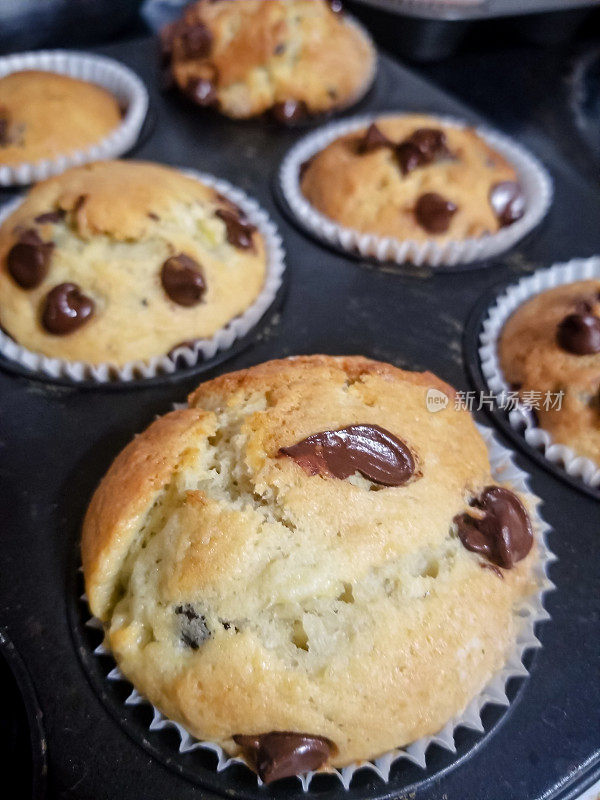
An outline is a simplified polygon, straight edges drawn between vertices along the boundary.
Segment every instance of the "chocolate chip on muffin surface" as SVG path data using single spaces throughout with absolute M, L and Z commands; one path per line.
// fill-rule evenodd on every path
M 563 285 L 543 292 L 522 304 L 508 320 L 501 334 L 498 347 L 502 372 L 507 382 L 516 387 L 524 400 L 534 397 L 538 398 L 535 410 L 540 426 L 548 431 L 555 441 L 600 464 L 600 280 L 595 279 Z
M 514 168 L 472 129 L 453 126 L 423 115 L 391 115 L 377 119 L 365 129 L 342 136 L 314 155 L 303 169 L 300 181 L 302 193 L 318 211 L 343 226 L 364 233 L 421 241 L 432 238 L 439 240 L 472 238 L 494 233 L 520 219 L 525 211 L 525 197 Z
M 262 289 L 266 274 L 266 252 L 262 236 L 246 219 L 242 211 L 211 188 L 171 168 L 147 163 L 114 161 L 77 167 L 34 187 L 24 201 L 0 227 L 0 322 L 7 333 L 28 349 L 52 357 L 85 362 L 123 364 L 166 354 L 183 341 L 208 338 L 251 305 Z
M 117 99 L 105 89 L 97 85 L 56 73 L 34 70 L 28 70 L 8 74 L 0 79 L 0 164 L 13 165 L 66 155 L 98 143 L 115 129 L 121 122 L 121 113 Z
M 201 0 L 186 7 L 181 19 L 165 27 L 161 36 L 164 62 L 179 89 L 198 105 L 215 108 L 230 117 L 246 119 L 269 111 L 278 122 L 289 124 L 313 115 L 349 105 L 365 92 L 373 76 L 375 53 L 369 41 L 357 28 L 347 24 L 339 5 L 319 0 Z
M 303 770 L 373 758 L 439 729 L 468 703 L 503 663 L 515 639 L 513 606 L 529 592 L 534 543 L 525 500 L 492 479 L 486 447 L 468 412 L 449 406 L 437 415 L 427 412 L 426 395 L 431 387 L 452 396 L 452 389 L 428 373 L 410 373 L 366 359 L 313 356 L 272 362 L 206 382 L 191 395 L 189 408 L 160 418 L 119 456 L 92 500 L 84 525 L 82 548 L 86 588 L 93 612 L 105 622 L 108 642 L 123 672 L 149 700 L 199 738 L 218 742 L 229 753 L 243 752 L 267 782 Z M 469 547 L 459 531 L 473 519 Z

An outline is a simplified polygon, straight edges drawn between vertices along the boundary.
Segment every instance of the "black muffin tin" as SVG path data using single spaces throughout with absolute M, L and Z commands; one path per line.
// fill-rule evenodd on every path
M 493 48 L 500 42 L 504 44 L 520 40 L 544 47 L 567 43 L 582 31 L 588 32 L 590 28 L 598 29 L 600 21 L 596 0 L 484 0 L 474 3 L 448 0 L 348 0 L 348 6 L 361 18 L 368 22 L 378 39 L 388 47 L 408 59 L 423 62 L 442 59 L 453 53 L 466 42 L 478 47 Z
M 431 370 L 463 391 L 471 389 L 462 348 L 464 329 L 471 308 L 493 285 L 515 279 L 543 265 L 600 252 L 600 194 L 592 179 L 563 159 L 551 136 L 536 121 L 535 113 L 505 128 L 543 160 L 555 180 L 555 201 L 539 231 L 509 253 L 476 270 L 444 274 L 408 267 L 390 269 L 351 259 L 316 244 L 280 214 L 270 186 L 284 152 L 305 132 L 280 130 L 261 121 L 236 123 L 200 111 L 174 95 L 160 95 L 154 41 L 142 40 L 102 49 L 132 67 L 147 82 L 157 120 L 152 136 L 134 153 L 135 157 L 206 170 L 231 181 L 259 200 L 278 223 L 287 253 L 289 287 L 280 307 L 225 364 L 208 365 L 150 382 L 106 388 L 59 385 L 17 373 L 0 363 L 0 415 L 2 536 L 0 562 L 0 620 L 29 670 L 47 742 L 48 797 L 87 800 L 190 800 L 197 797 L 298 798 L 305 796 L 293 779 L 258 789 L 251 775 L 239 766 L 217 774 L 210 756 L 178 754 L 175 733 L 150 731 L 148 707 L 124 707 L 128 686 L 104 679 L 111 660 L 93 655 L 99 635 L 87 626 L 77 550 L 82 518 L 94 488 L 119 450 L 158 415 L 166 412 L 203 379 L 272 358 L 304 353 L 361 354 L 416 370 Z M 530 677 L 509 683 L 510 709 L 488 706 L 483 714 L 485 735 L 458 730 L 456 755 L 431 746 L 425 771 L 404 761 L 395 766 L 389 784 L 363 771 L 347 793 L 326 777 L 313 783 L 308 799 L 411 798 L 425 800 L 568 800 L 600 778 L 600 696 L 598 504 L 518 452 L 515 459 L 531 476 L 531 489 L 544 499 L 543 516 L 553 528 L 548 541 L 558 558 L 549 573 L 557 588 L 544 601 L 552 619 L 537 630 L 543 648 L 527 655 Z M 393 108 L 451 114 L 479 124 L 485 120 L 421 77 L 383 56 L 377 83 L 359 112 Z

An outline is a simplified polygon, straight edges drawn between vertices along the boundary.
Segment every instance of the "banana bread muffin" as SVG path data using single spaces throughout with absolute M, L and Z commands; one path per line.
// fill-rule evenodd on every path
M 539 294 L 519 307 L 509 319 L 502 332 L 499 343 L 500 362 L 505 379 L 518 391 L 522 399 L 533 402 L 540 426 L 548 431 L 556 442 L 569 446 L 577 453 L 587 457 L 600 464 L 600 280 L 587 280 L 557 287 Z
M 121 122 L 121 112 L 116 98 L 100 86 L 57 73 L 33 70 L 14 72 L 0 79 L 0 165 L 11 165 L 68 155 L 78 150 L 93 146 L 110 134 Z
M 320 0 L 201 0 L 186 8 L 182 19 L 166 27 L 162 34 L 163 55 L 174 81 L 185 94 L 201 106 L 213 106 L 232 118 L 249 118 L 270 110 L 277 120 L 284 123 L 294 122 L 306 116 L 345 107 L 361 97 L 371 83 L 375 65 L 375 51 L 366 36 L 344 19 L 340 3 Z
M 424 115 L 384 116 L 365 129 L 350 133 L 334 141 L 305 164 L 301 176 L 301 188 L 304 195 L 317 210 L 337 223 L 360 232 L 406 240 L 457 240 L 494 233 L 519 219 L 525 211 L 524 196 L 514 169 L 500 154 L 492 150 L 473 129 L 441 125 L 438 120 Z
M 10 336 L 30 350 L 63 359 L 117 365 L 164 355 L 181 343 L 210 336 L 250 306 L 262 289 L 266 272 L 265 246 L 261 236 L 240 210 L 209 187 L 175 169 L 144 162 L 107 161 L 75 168 L 35 186 L 21 205 L 0 227 L 0 324 Z
M 229 753 L 243 752 L 265 781 L 312 769 L 372 758 L 438 730 L 467 704 L 504 662 L 515 641 L 514 604 L 531 591 L 533 531 L 523 500 L 491 478 L 487 449 L 468 412 L 449 406 L 436 414 L 426 411 L 427 390 L 436 389 L 452 397 L 453 390 L 429 373 L 412 373 L 359 357 L 312 356 L 275 361 L 206 382 L 191 395 L 188 407 L 158 419 L 120 454 L 95 493 L 84 522 L 82 549 L 86 589 L 92 611 L 105 625 L 106 639 L 122 671 L 151 702 L 199 738 L 216 741 Z

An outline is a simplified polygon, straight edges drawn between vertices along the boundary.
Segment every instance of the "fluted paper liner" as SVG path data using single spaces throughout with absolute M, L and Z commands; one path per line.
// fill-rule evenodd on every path
M 488 448 L 492 474 L 496 480 L 509 486 L 523 495 L 532 520 L 538 557 L 532 569 L 532 578 L 537 584 L 535 593 L 524 599 L 515 609 L 517 636 L 515 646 L 505 664 L 492 678 L 483 690 L 472 699 L 462 713 L 453 718 L 437 733 L 422 738 L 401 749 L 391 751 L 372 761 L 359 762 L 339 769 L 329 768 L 296 776 L 305 792 L 309 789 L 314 775 L 326 773 L 335 775 L 344 789 L 349 789 L 353 777 L 358 770 L 366 769 L 376 774 L 384 783 L 388 781 L 392 765 L 399 760 L 405 759 L 425 769 L 427 764 L 427 750 L 434 743 L 447 750 L 455 752 L 454 732 L 459 727 L 465 727 L 480 733 L 484 732 L 480 711 L 489 703 L 504 706 L 510 705 L 506 692 L 506 684 L 511 678 L 528 676 L 528 672 L 522 661 L 525 651 L 542 646 L 535 633 L 536 624 L 551 618 L 543 604 L 544 594 L 555 587 L 546 574 L 548 565 L 556 559 L 547 546 L 546 537 L 549 527 L 539 514 L 540 499 L 529 492 L 526 473 L 516 465 L 509 450 L 498 442 L 489 428 L 479 425 L 478 429 Z M 148 730 L 175 729 L 179 736 L 179 753 L 188 753 L 197 749 L 211 750 L 218 757 L 216 772 L 222 772 L 233 764 L 248 764 L 242 756 L 229 756 L 217 743 L 197 740 L 182 725 L 167 718 L 134 688 L 130 692 L 124 705 L 150 705 L 154 714 Z M 129 683 L 116 665 L 106 676 L 107 680 Z M 85 623 L 88 627 L 102 631 L 102 622 L 93 616 Z M 102 643 L 93 652 L 99 656 L 111 656 L 110 650 Z M 261 779 L 256 775 L 257 785 L 261 785 Z M 85 593 L 80 600 L 87 602 Z
M 148 95 L 145 85 L 132 70 L 120 63 L 107 57 L 65 50 L 54 50 L 15 54 L 0 58 L 0 78 L 15 72 L 25 70 L 38 70 L 57 73 L 99 85 L 109 91 L 117 100 L 124 113 L 121 123 L 105 137 L 89 147 L 52 158 L 12 165 L 0 164 L 0 186 L 23 185 L 34 183 L 63 172 L 68 168 L 93 161 L 116 158 L 132 148 L 139 136 L 148 108 Z
M 495 394 L 500 406 L 510 390 L 501 369 L 498 348 L 499 337 L 506 322 L 517 308 L 537 294 L 561 285 L 600 277 L 600 256 L 586 259 L 576 259 L 539 270 L 506 289 L 489 309 L 481 331 L 479 353 L 482 372 L 489 388 Z M 521 402 L 508 413 L 509 424 L 516 430 L 521 432 L 526 442 L 535 449 L 540 450 L 548 461 L 563 468 L 570 475 L 593 487 L 600 487 L 600 466 L 590 459 L 580 455 L 565 445 L 556 443 L 550 433 L 537 425 L 531 410 Z
M 317 210 L 302 193 L 300 185 L 300 169 L 303 164 L 338 138 L 365 128 L 378 119 L 402 116 L 401 112 L 386 111 L 327 125 L 300 140 L 285 156 L 279 170 L 279 183 L 284 197 L 290 209 L 302 225 L 327 244 L 339 247 L 353 254 L 383 262 L 411 263 L 417 266 L 425 265 L 440 269 L 492 258 L 509 249 L 538 225 L 550 207 L 553 191 L 551 178 L 537 159 L 514 141 L 495 131 L 482 127 L 475 127 L 476 133 L 490 146 L 510 162 L 515 169 L 525 196 L 525 213 L 521 219 L 495 233 L 471 238 L 441 242 L 432 239 L 424 241 L 387 237 L 361 232 L 341 225 Z M 440 125 L 461 128 L 468 127 L 466 123 L 455 118 L 431 115 Z
M 240 315 L 231 320 L 210 338 L 197 340 L 193 346 L 179 346 L 169 355 L 156 356 L 146 361 L 133 361 L 121 366 L 109 363 L 96 364 L 53 358 L 29 350 L 0 330 L 0 354 L 32 371 L 41 373 L 52 378 L 68 379 L 76 383 L 90 379 L 100 383 L 119 381 L 124 382 L 176 372 L 181 361 L 190 367 L 214 357 L 218 352 L 229 349 L 236 340 L 246 335 L 260 320 L 273 302 L 281 285 L 285 268 L 282 240 L 274 223 L 258 203 L 229 182 L 195 170 L 181 169 L 184 174 L 209 186 L 240 208 L 262 236 L 265 244 L 267 264 L 264 286 L 255 301 Z M 24 200 L 19 197 L 0 209 L 0 225 Z

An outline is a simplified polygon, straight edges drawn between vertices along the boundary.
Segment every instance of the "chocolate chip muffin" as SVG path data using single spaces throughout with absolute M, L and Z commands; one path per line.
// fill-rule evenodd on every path
M 270 111 L 277 120 L 284 123 L 294 122 L 307 116 L 345 107 L 361 97 L 371 83 L 375 66 L 375 53 L 370 42 L 358 28 L 345 20 L 339 1 L 305 0 L 201 0 L 186 8 L 182 19 L 164 29 L 162 35 L 163 52 L 168 72 L 182 91 L 199 105 L 214 107 L 232 118 L 248 118 Z
M 12 165 L 59 157 L 97 144 L 114 130 L 121 122 L 121 112 L 116 98 L 100 86 L 60 74 L 33 70 L 12 73 L 0 79 L 0 165 Z
M 204 383 L 190 396 L 188 409 L 172 412 L 152 424 L 119 455 L 93 497 L 84 522 L 82 549 L 86 588 L 92 612 L 104 622 L 107 642 L 124 674 L 156 706 L 201 739 L 216 741 L 229 753 L 243 753 L 266 781 L 326 765 L 340 766 L 378 755 L 438 730 L 467 704 L 504 662 L 515 641 L 514 605 L 531 590 L 534 535 L 525 500 L 492 479 L 486 447 L 469 414 L 451 403 L 435 414 L 426 409 L 427 392 L 434 389 L 452 398 L 453 390 L 429 373 L 412 373 L 359 357 L 312 356 L 271 362 Z
M 250 306 L 260 292 L 267 274 L 264 239 L 239 209 L 208 186 L 174 169 L 150 163 L 116 161 L 100 162 L 73 169 L 35 186 L 20 206 L 0 227 L 0 324 L 10 336 L 30 350 L 61 359 L 120 365 L 163 355 L 183 342 L 209 337 Z
M 540 426 L 548 431 L 556 442 L 569 446 L 577 453 L 587 457 L 600 464 L 600 280 L 586 280 L 556 287 L 540 294 L 520 306 L 508 320 L 502 332 L 499 343 L 501 368 L 505 378 L 526 402 L 533 404 Z
M 405 240 L 458 240 L 494 233 L 519 219 L 525 211 L 525 200 L 514 169 L 500 154 L 492 150 L 473 129 L 440 124 L 439 120 L 423 115 L 399 115 L 382 117 L 365 129 L 350 133 L 334 141 L 305 164 L 301 176 L 301 188 L 304 195 L 318 211 L 343 226 L 365 233 Z

